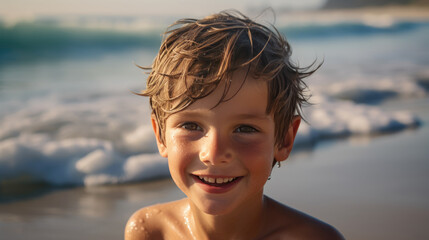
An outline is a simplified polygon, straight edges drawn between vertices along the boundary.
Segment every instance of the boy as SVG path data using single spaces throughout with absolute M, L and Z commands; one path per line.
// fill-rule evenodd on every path
M 152 110 L 151 119 L 160 154 L 168 159 L 170 173 L 177 186 L 186 194 L 187 198 L 173 202 L 151 206 L 139 210 L 129 219 L 125 231 L 125 239 L 331 239 L 343 239 L 341 235 L 331 226 L 273 200 L 263 194 L 263 188 L 275 164 L 287 159 L 292 148 L 294 139 L 300 123 L 301 105 L 306 102 L 303 79 L 314 72 L 294 66 L 290 61 L 290 46 L 278 32 L 254 22 L 238 12 L 222 12 L 200 20 L 184 19 L 177 22 L 167 35 L 153 64 L 147 82 L 147 89 L 142 92 L 142 96 L 149 96 Z

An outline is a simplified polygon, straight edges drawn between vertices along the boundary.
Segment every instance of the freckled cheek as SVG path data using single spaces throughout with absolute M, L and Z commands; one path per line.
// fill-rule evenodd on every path
M 168 156 L 168 161 L 171 174 L 172 174 L 173 178 L 179 176 L 184 173 L 186 173 L 186 168 L 189 166 L 196 155 L 195 150 L 194 152 L 195 147 L 187 141 L 183 141 L 185 140 L 177 135 L 171 134 L 167 142 Z M 174 177 L 173 175 L 178 175 Z
M 245 164 L 251 166 L 256 166 L 261 167 L 268 166 L 270 169 L 273 159 L 273 151 L 271 146 L 268 142 L 260 141 L 253 141 L 255 142 L 240 143 L 236 143 L 234 147 L 235 147 L 237 153 L 239 153 L 240 157 Z

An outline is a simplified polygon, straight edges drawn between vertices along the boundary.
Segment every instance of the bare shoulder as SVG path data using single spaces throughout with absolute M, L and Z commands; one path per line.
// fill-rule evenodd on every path
M 177 219 L 177 209 L 183 205 L 183 200 L 166 203 L 149 206 L 141 209 L 135 212 L 129 219 L 126 225 L 125 230 L 125 240 L 129 240 L 160 239 L 164 239 L 164 234 L 166 229 L 170 224 L 173 220 Z
M 158 221 L 158 218 L 154 217 L 157 213 L 163 207 L 160 205 L 154 205 L 147 207 L 143 208 L 135 212 L 129 219 L 126 225 L 125 230 L 125 240 L 132 240 L 137 239 L 141 240 L 148 239 L 157 239 L 155 238 L 161 239 L 162 237 L 161 233 L 162 227 Z
M 315 239 L 322 240 L 344 240 L 344 238 L 340 232 L 332 226 L 322 221 L 297 210 L 284 205 L 268 198 L 269 206 L 269 218 L 273 220 L 276 224 L 272 225 L 268 235 L 263 239 L 282 239 L 311 240 Z

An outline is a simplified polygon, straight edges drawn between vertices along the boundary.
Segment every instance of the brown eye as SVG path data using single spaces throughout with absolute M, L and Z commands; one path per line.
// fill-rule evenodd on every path
M 234 132 L 243 133 L 254 133 L 259 131 L 257 130 L 253 127 L 246 125 L 242 125 L 240 126 L 234 130 L 236 131 Z
M 180 127 L 187 130 L 192 131 L 200 131 L 203 129 L 199 126 L 198 125 L 198 124 L 191 122 L 185 122 L 187 123 L 183 123 Z

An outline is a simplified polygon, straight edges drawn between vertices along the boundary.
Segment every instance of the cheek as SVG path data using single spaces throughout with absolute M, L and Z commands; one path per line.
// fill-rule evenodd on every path
M 170 132 L 167 140 L 168 161 L 170 172 L 172 176 L 175 181 L 181 179 L 181 181 L 184 181 L 187 167 L 189 166 L 195 156 L 192 150 L 192 146 L 188 146 L 190 145 L 185 142 L 180 140 L 182 139 L 175 136 L 174 132 Z
M 174 148 L 169 148 L 168 163 L 170 174 L 177 187 L 186 193 L 186 190 L 189 183 L 188 184 L 187 173 L 187 168 L 189 165 L 189 159 L 190 159 L 183 151 L 180 147 L 172 147 Z
M 274 158 L 272 144 L 268 141 L 255 141 L 253 142 L 249 142 L 245 144 L 236 144 L 238 145 L 236 149 L 239 151 L 241 160 L 248 168 L 259 170 L 256 172 L 265 175 L 270 174 L 271 170 L 272 163 Z

